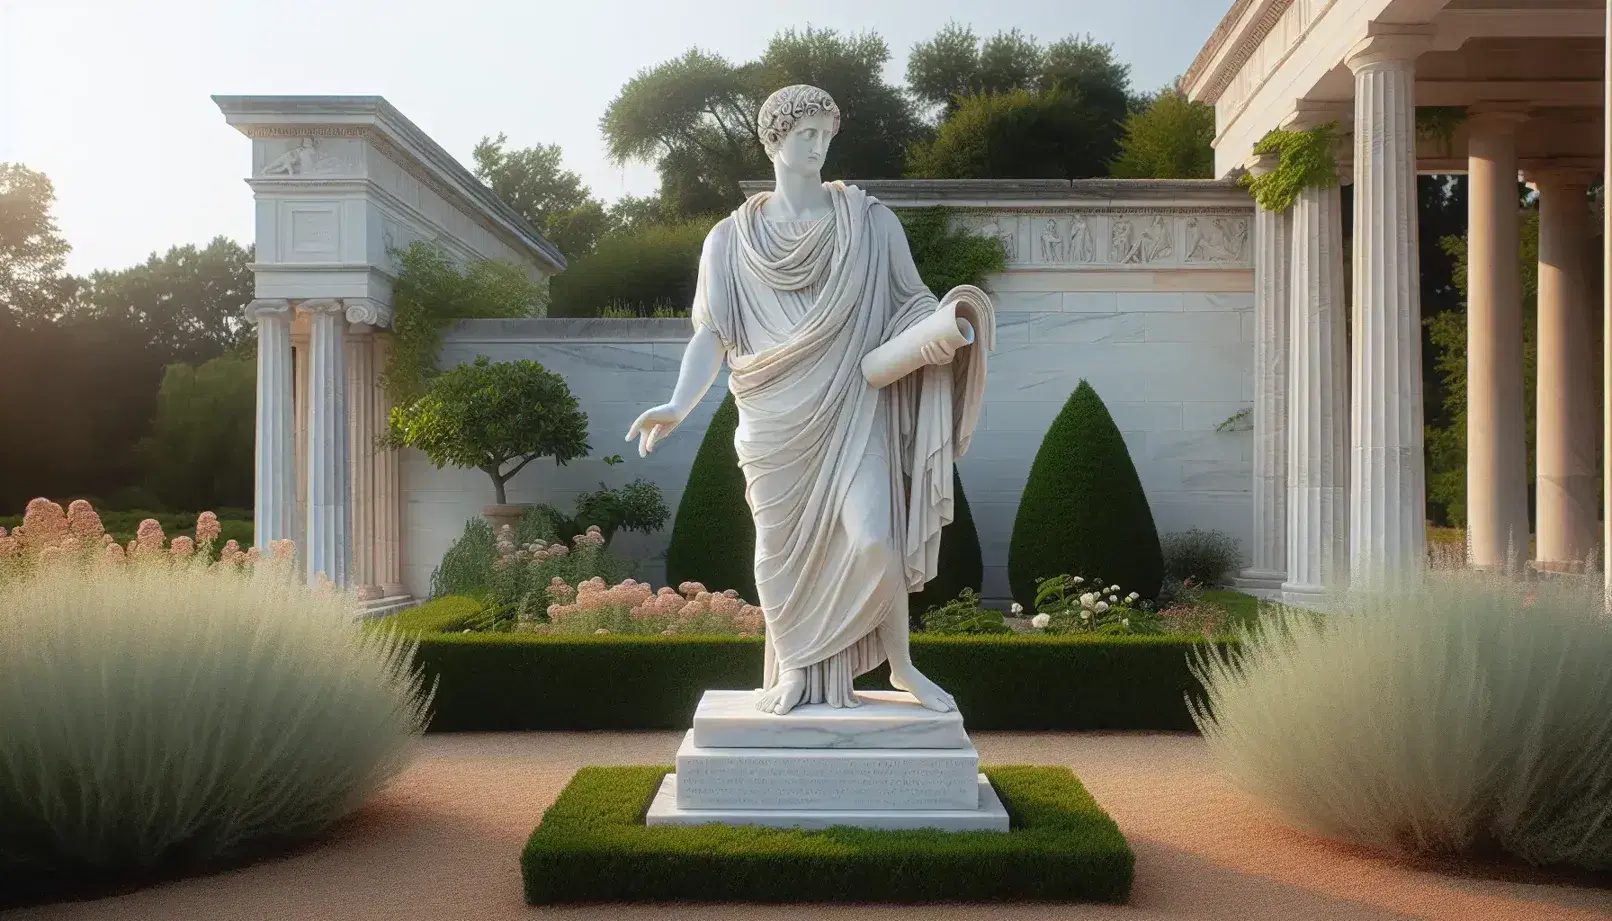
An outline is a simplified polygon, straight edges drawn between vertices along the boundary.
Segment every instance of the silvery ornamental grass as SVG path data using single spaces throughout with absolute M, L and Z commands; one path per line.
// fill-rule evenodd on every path
M 413 667 L 413 647 L 392 634 L 361 629 L 349 594 L 309 588 L 290 577 L 288 559 L 210 560 L 177 537 L 171 549 L 149 539 L 126 556 L 110 542 L 103 553 L 70 553 L 0 575 L 0 879 L 136 876 L 205 867 L 310 837 L 351 812 L 400 771 L 425 722 L 430 697 Z
M 1571 865 L 1594 869 L 1612 868 L 1612 634 L 1599 577 L 1522 580 L 1493 572 L 1434 571 L 1398 590 L 1355 591 L 1341 596 L 1325 615 L 1285 608 L 1245 634 L 1241 652 L 1200 656 L 1194 667 L 1207 687 L 1206 704 L 1192 713 L 1215 760 L 1233 783 L 1311 832 L 1373 846 L 1397 855 L 1491 857 L 1503 852 L 1535 865 Z

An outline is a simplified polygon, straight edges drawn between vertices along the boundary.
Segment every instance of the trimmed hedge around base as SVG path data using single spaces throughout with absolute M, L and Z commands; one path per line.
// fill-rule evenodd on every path
M 747 690 L 759 686 L 764 649 L 760 640 L 722 637 L 548 636 L 537 634 L 440 633 L 421 633 L 418 651 L 428 685 L 436 684 L 432 731 L 593 730 L 687 729 L 701 694 L 708 689 Z M 1202 699 L 1202 688 L 1189 669 L 1189 655 L 1203 640 L 1159 636 L 913 636 L 912 651 L 917 667 L 954 695 L 972 730 L 1195 730 L 1185 699 Z M 858 687 L 888 687 L 885 667 L 859 678 Z
M 746 826 L 646 827 L 643 818 L 669 767 L 589 767 L 579 770 L 530 837 L 520 859 L 527 903 L 670 901 L 799 902 L 1126 902 L 1132 887 L 1135 856 L 1117 826 L 1066 767 L 996 767 L 983 769 L 1010 814 L 1010 832 L 882 831 L 848 828 L 807 831 Z

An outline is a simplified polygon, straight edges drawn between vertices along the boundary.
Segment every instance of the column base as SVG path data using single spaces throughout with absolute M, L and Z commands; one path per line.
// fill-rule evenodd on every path
M 406 593 L 387 595 L 367 601 L 360 599 L 358 609 L 361 616 L 367 619 L 385 617 L 416 606 L 418 602 L 410 595 Z
M 1317 611 L 1324 611 L 1328 608 L 1333 595 L 1324 586 L 1293 583 L 1284 583 L 1281 587 L 1280 600 L 1282 604 Z
M 1280 592 L 1286 580 L 1286 573 L 1253 569 L 1246 569 L 1237 573 L 1231 583 L 1233 588 L 1247 592 L 1267 591 Z

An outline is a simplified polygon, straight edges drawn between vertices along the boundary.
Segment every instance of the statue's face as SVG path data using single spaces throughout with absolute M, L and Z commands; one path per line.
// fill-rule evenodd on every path
M 825 113 L 819 113 L 797 122 L 783 140 L 774 156 L 775 161 L 792 171 L 802 173 L 820 172 L 832 139 L 833 125 L 832 117 Z

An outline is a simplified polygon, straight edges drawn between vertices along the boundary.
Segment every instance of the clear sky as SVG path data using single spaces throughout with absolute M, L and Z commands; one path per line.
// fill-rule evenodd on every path
M 697 46 L 737 61 L 754 58 L 778 29 L 812 27 L 880 33 L 894 53 L 887 77 L 900 84 L 908 51 L 951 20 L 970 25 L 982 37 L 1014 26 L 1046 43 L 1079 32 L 1113 44 L 1139 87 L 1155 89 L 1183 73 L 1229 5 L 1227 0 L 753 0 L 27 0 L 0 0 L 0 161 L 16 161 L 46 173 L 56 185 L 58 223 L 73 249 L 68 268 L 77 273 L 138 263 L 153 251 L 223 235 L 250 243 L 249 140 L 224 124 L 210 94 L 380 94 L 464 163 L 480 136 L 505 132 L 515 147 L 558 142 L 566 161 L 602 199 L 653 192 L 658 182 L 650 165 L 613 166 L 605 155 L 597 120 L 625 82 L 640 70 Z

